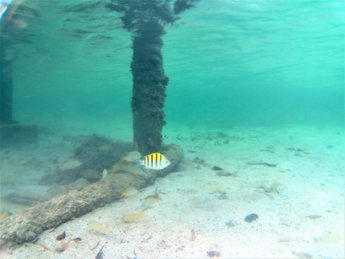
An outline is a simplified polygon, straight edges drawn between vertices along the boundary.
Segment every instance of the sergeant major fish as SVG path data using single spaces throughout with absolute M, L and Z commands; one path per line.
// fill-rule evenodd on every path
M 161 170 L 169 166 L 171 163 L 163 154 L 159 153 L 152 153 L 145 156 L 144 156 L 143 160 L 140 161 L 140 164 L 146 169 L 157 170 Z

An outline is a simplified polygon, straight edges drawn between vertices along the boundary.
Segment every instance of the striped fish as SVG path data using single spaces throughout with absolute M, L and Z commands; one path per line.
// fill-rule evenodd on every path
M 146 155 L 142 161 L 141 159 L 141 165 L 143 165 L 146 169 L 157 170 L 161 170 L 169 166 L 170 164 L 170 162 L 163 154 L 159 153 L 153 153 Z

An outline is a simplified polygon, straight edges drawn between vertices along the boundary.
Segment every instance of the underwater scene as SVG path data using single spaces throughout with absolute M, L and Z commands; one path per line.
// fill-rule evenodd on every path
M 79 259 L 216 258 L 270 258 L 329 259 L 345 257 L 345 195 L 345 95 L 344 91 L 345 33 L 345 2 L 340 0 L 0 0 L 0 259 L 45 259 L 50 258 Z

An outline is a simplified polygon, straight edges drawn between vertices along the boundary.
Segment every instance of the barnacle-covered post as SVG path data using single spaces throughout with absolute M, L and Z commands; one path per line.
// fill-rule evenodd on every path
M 162 129 L 165 123 L 164 106 L 166 94 L 166 87 L 168 83 L 168 77 L 164 74 L 162 51 L 162 36 L 165 32 L 164 27 L 165 25 L 174 23 L 178 18 L 178 14 L 192 7 L 195 0 L 114 0 L 107 6 L 111 9 L 122 13 L 123 28 L 132 33 L 133 44 L 132 45 L 133 53 L 131 65 L 132 78 L 133 82 L 133 89 L 131 106 L 133 115 L 133 132 L 134 144 L 140 153 L 145 154 L 152 152 L 161 150 L 161 146 L 163 141 L 162 134 Z

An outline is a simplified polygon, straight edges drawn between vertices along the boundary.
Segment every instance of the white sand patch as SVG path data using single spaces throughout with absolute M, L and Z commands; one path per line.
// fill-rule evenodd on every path
M 36 244 L 26 244 L 9 252 L 13 258 L 94 258 L 103 245 L 104 259 L 111 258 L 208 258 L 213 252 L 219 252 L 221 258 L 344 258 L 344 182 L 343 169 L 345 165 L 345 153 L 344 132 L 340 129 L 291 128 L 287 129 L 238 129 L 226 130 L 210 129 L 196 130 L 180 127 L 167 130 L 167 142 L 178 143 L 184 147 L 186 159 L 193 165 L 190 169 L 174 173 L 157 180 L 155 184 L 123 200 L 113 203 L 42 234 Z M 124 223 L 121 218 L 124 214 L 143 212 L 144 218 L 134 223 Z M 80 242 L 71 242 L 66 250 L 61 253 L 54 251 L 65 242 L 76 237 L 82 238 Z M 144 205 L 145 197 L 154 194 L 158 190 L 159 200 L 150 206 Z M 97 222 L 105 227 L 103 233 L 91 230 L 90 222 Z M 250 223 L 245 222 L 244 218 L 251 213 L 258 214 L 258 219 Z M 213 166 L 220 167 L 231 176 L 218 176 Z M 65 241 L 57 241 L 55 237 L 65 231 L 67 236 Z

